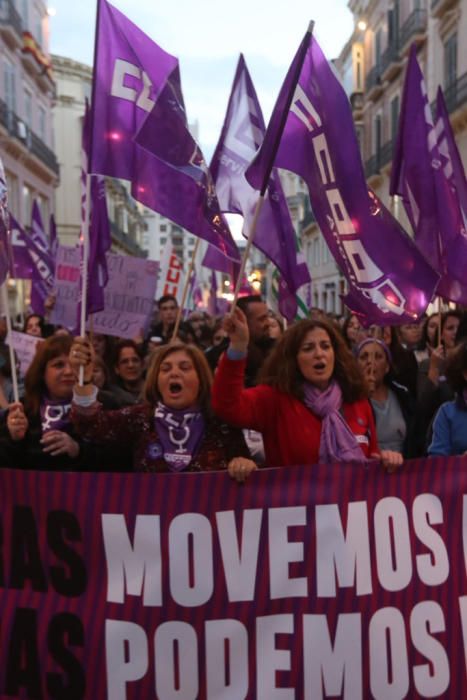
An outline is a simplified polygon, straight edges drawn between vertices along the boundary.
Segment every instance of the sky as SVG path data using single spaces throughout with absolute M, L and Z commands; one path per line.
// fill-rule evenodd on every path
M 179 58 L 183 93 L 189 122 L 198 122 L 200 145 L 208 162 L 213 152 L 222 126 L 239 53 L 243 52 L 259 97 L 260 103 L 267 121 L 284 77 L 310 21 L 315 20 L 315 35 L 329 60 L 336 57 L 352 32 L 353 20 L 345 0 L 115 0 L 113 4 L 144 31 L 165 50 Z M 49 0 L 49 7 L 53 7 L 57 14 L 50 18 L 50 52 L 91 65 L 93 60 L 94 34 L 96 0 Z

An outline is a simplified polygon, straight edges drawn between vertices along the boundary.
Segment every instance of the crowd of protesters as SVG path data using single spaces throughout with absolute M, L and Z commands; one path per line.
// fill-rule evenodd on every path
M 241 297 L 234 313 L 215 319 L 202 310 L 192 311 L 173 334 L 179 306 L 172 295 L 160 298 L 154 320 L 146 335 L 130 340 L 95 334 L 75 339 L 64 328 L 55 328 L 35 313 L 27 317 L 19 330 L 41 339 L 25 377 L 20 377 L 20 402 L 13 399 L 10 357 L 5 341 L 6 325 L 0 323 L 0 467 L 37 469 L 179 472 L 225 469 L 238 481 L 244 481 L 253 469 L 325 462 L 378 463 L 389 472 L 398 471 L 410 457 L 462 455 L 467 453 L 467 314 L 452 310 L 397 327 L 364 326 L 356 315 L 339 318 L 311 308 L 308 319 L 286 326 L 282 318 L 271 311 L 259 296 Z

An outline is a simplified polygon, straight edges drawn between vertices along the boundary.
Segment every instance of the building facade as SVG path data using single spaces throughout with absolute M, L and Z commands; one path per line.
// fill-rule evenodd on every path
M 46 231 L 48 231 L 50 216 L 54 209 L 54 193 L 59 181 L 59 166 L 55 153 L 52 113 L 56 87 L 49 54 L 49 18 L 45 3 L 39 0 L 0 0 L 0 151 L 4 164 L 7 179 L 10 211 L 23 227 L 29 227 L 31 222 L 31 212 L 34 199 L 38 202 Z M 19 311 L 27 300 L 23 283 L 9 282 L 10 305 L 13 312 Z
M 360 75 L 364 74 L 364 85 L 353 83 L 351 97 L 358 107 L 354 114 L 362 140 L 362 151 L 368 182 L 385 204 L 391 206 L 389 198 L 389 180 L 395 140 L 397 133 L 405 70 L 411 45 L 417 45 L 419 63 L 424 74 L 429 100 L 433 104 L 439 84 L 443 89 L 456 139 L 464 164 L 467 159 L 467 2 L 461 0 L 350 0 L 349 6 L 354 15 L 355 29 L 351 44 L 352 49 L 358 45 L 361 49 Z M 403 225 L 410 231 L 410 226 L 403 210 L 397 207 L 395 212 Z

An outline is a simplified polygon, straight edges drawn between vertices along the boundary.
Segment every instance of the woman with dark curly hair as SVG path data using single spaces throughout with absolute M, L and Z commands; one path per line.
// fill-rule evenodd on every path
M 71 470 L 94 467 L 94 452 L 91 446 L 83 443 L 77 436 L 71 423 L 70 414 L 72 395 L 75 377 L 68 358 L 73 339 L 68 336 L 52 336 L 38 345 L 35 355 L 25 377 L 25 396 L 24 403 L 11 403 L 4 423 L 0 427 L 1 466 L 6 466 L 18 468 Z
M 195 346 L 178 343 L 162 346 L 155 351 L 145 382 L 142 403 L 113 411 L 105 411 L 97 400 L 97 388 L 93 384 L 93 352 L 88 341 L 76 337 L 70 353 L 70 360 L 77 374 L 80 366 L 84 366 L 84 386 L 74 386 L 72 418 L 80 434 L 99 444 L 128 446 L 132 449 L 134 471 L 160 472 L 203 471 L 227 469 L 232 477 L 242 481 L 256 465 L 250 459 L 241 431 L 224 424 L 212 414 L 210 402 L 212 375 L 202 351 Z
M 247 320 L 239 308 L 225 320 L 225 329 L 230 339 L 230 346 L 220 362 L 214 381 L 212 398 L 214 410 L 224 419 L 239 427 L 257 430 L 263 434 L 267 466 L 282 466 L 320 462 L 349 461 L 363 462 L 370 458 L 381 458 L 385 466 L 391 469 L 401 465 L 401 456 L 392 452 L 379 452 L 373 415 L 367 397 L 366 386 L 355 360 L 340 334 L 331 324 L 323 320 L 304 320 L 293 325 L 284 334 L 268 357 L 262 370 L 258 387 L 243 389 L 243 378 L 246 353 L 249 337 Z
M 453 352 L 448 361 L 446 369 L 446 379 L 450 386 L 456 393 L 456 398 L 441 405 L 434 419 L 432 440 L 428 450 L 428 455 L 441 455 L 445 456 L 467 454 L 467 339 L 464 339 Z

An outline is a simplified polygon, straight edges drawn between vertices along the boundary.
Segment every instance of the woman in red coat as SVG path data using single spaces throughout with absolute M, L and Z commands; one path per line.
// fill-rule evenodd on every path
M 215 411 L 223 420 L 242 428 L 251 428 L 263 434 L 267 466 L 282 466 L 323 462 L 348 461 L 364 462 L 370 459 L 380 459 L 385 467 L 392 470 L 400 466 L 402 459 L 397 453 L 379 450 L 372 410 L 367 399 L 367 389 L 356 362 L 338 331 L 325 320 L 305 320 L 292 325 L 282 337 L 269 356 L 263 368 L 258 386 L 248 389 L 243 389 L 243 377 L 249 337 L 247 321 L 241 310 L 237 309 L 225 321 L 225 329 L 230 339 L 230 346 L 219 363 L 212 390 L 212 404 Z

